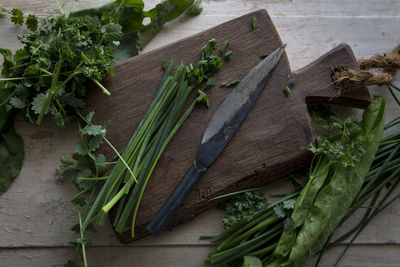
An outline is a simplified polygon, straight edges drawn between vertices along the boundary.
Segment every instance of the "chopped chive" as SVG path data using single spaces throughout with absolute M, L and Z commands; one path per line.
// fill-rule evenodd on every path
M 162 68 L 164 71 L 167 67 L 167 61 L 165 60 L 163 60 L 162 64 Z
M 209 46 L 211 50 L 214 50 L 217 44 L 217 40 L 215 38 L 211 38 L 208 42 L 208 46 Z
M 201 60 L 197 63 L 200 65 L 204 65 L 208 64 L 208 60 Z
M 286 95 L 288 98 L 290 96 L 291 92 L 290 88 L 288 86 L 284 88 L 283 91 Z
M 254 30 L 256 28 L 257 22 L 255 15 L 252 20 L 252 29 Z
M 222 82 L 220 86 L 221 87 L 227 87 L 228 82 L 227 84 L 227 82 Z
M 215 85 L 216 79 L 216 78 L 217 77 L 214 76 L 210 77 L 207 81 L 206 86 L 209 87 L 207 86 L 211 86 Z
M 231 87 L 236 85 L 241 81 L 238 79 L 236 79 L 232 81 L 227 84 L 227 87 Z
M 232 50 L 231 50 L 225 53 L 225 60 L 230 60 L 232 57 Z
M 230 42 L 230 40 L 225 40 L 223 44 L 220 49 L 220 54 L 222 55 L 223 54 L 225 50 L 228 46 Z

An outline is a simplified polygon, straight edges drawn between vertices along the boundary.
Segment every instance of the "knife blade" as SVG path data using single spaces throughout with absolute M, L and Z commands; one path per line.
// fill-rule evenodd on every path
M 147 226 L 147 229 L 154 235 L 158 235 L 165 229 L 176 210 L 180 206 L 199 178 L 215 160 L 232 138 L 239 128 L 246 116 L 270 78 L 274 68 L 278 63 L 285 49 L 285 45 L 278 48 L 271 53 L 250 71 L 245 77 L 231 92 L 217 110 L 208 125 L 203 137 L 196 159 L 179 183 L 158 212 Z

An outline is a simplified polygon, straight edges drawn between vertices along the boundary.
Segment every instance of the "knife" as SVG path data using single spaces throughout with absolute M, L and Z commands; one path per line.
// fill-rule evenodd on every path
M 180 206 L 199 178 L 215 160 L 232 138 L 239 128 L 246 116 L 270 78 L 275 67 L 278 63 L 285 49 L 285 44 L 271 53 L 249 72 L 245 77 L 232 91 L 226 98 L 215 113 L 208 125 L 203 137 L 197 156 L 197 158 L 158 212 L 147 226 L 147 229 L 154 235 L 158 235 L 165 229 L 176 210 Z

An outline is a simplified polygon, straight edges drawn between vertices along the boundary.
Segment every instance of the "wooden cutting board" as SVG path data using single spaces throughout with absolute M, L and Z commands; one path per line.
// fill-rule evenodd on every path
M 349 46 L 343 44 L 335 48 L 311 64 L 302 69 L 292 73 L 286 55 L 284 55 L 268 83 L 237 133 L 215 162 L 200 179 L 198 183 L 171 221 L 169 227 L 181 224 L 216 204 L 208 199 L 224 193 L 267 184 L 307 165 L 311 156 L 306 147 L 315 140 L 306 104 L 327 102 L 343 104 L 358 107 L 365 107 L 372 100 L 366 87 L 353 88 L 336 98 L 332 98 L 336 91 L 331 81 L 332 70 L 337 67 L 357 68 L 357 64 Z M 173 59 L 177 62 L 183 60 L 185 64 L 199 61 L 201 48 L 212 37 L 219 41 L 219 47 L 224 40 L 230 39 L 229 49 L 233 51 L 233 58 L 224 64 L 217 76 L 217 84 L 243 78 L 261 59 L 282 44 L 279 36 L 265 9 L 246 15 L 167 46 L 116 64 L 115 69 L 116 77 L 106 77 L 104 84 L 112 94 L 106 98 L 98 89 L 90 91 L 88 109 L 97 111 L 93 121 L 104 124 L 111 120 L 107 135 L 116 148 L 120 150 L 125 146 L 148 108 L 163 75 L 162 61 Z M 165 151 L 147 186 L 138 215 L 135 228 L 136 238 L 141 238 L 150 234 L 145 227 L 164 202 L 195 159 L 203 134 L 213 114 L 232 89 L 215 86 L 207 91 L 211 107 L 198 106 L 176 135 Z M 120 241 L 125 243 L 131 241 L 130 228 L 128 225 L 121 234 L 117 234 Z M 292 91 L 289 97 L 284 94 L 283 90 L 288 84 Z M 254 16 L 257 21 L 257 26 L 253 31 L 251 23 Z M 105 151 L 109 156 L 113 156 L 112 151 Z

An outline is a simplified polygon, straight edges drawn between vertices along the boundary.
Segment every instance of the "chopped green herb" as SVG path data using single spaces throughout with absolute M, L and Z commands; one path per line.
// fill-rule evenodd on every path
M 227 84 L 227 87 L 231 87 L 236 85 L 241 82 L 240 81 L 239 79 L 236 79 L 232 81 Z
M 210 77 L 207 81 L 206 86 L 211 86 L 215 85 L 216 79 L 216 78 L 217 77 L 214 76 Z
M 221 87 L 227 87 L 228 82 L 227 84 L 227 82 L 222 82 L 220 86 Z
M 283 89 L 283 90 L 286 96 L 289 97 L 291 93 L 291 91 L 289 87 L 288 86 Z
M 220 53 L 221 55 L 224 54 L 224 53 L 226 49 L 229 45 L 230 44 L 230 40 L 225 40 L 220 49 Z
M 225 60 L 230 60 L 232 57 L 232 51 L 231 50 L 225 53 Z
M 224 228 L 229 231 L 236 228 L 240 225 L 249 222 L 253 217 L 254 213 L 265 207 L 267 203 L 263 193 L 260 191 L 255 191 L 251 192 L 246 192 L 235 196 L 230 200 L 219 205 L 218 208 L 227 212 L 223 220 Z
M 11 21 L 16 25 L 22 25 L 24 23 L 24 19 L 23 12 L 21 10 L 17 9 L 12 9 L 11 13 L 12 17 L 11 15 Z
M 5 14 L 10 12 L 0 4 L 0 16 L 4 15 Z
M 26 19 L 26 23 L 27 27 L 29 30 L 34 31 L 37 29 L 38 25 L 38 18 L 35 16 L 30 14 Z
M 162 68 L 164 71 L 167 67 L 167 61 L 165 60 L 163 60 L 162 64 Z
M 255 15 L 252 19 L 252 29 L 254 30 L 256 28 L 257 22 Z

